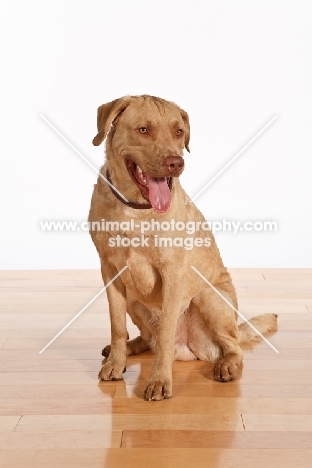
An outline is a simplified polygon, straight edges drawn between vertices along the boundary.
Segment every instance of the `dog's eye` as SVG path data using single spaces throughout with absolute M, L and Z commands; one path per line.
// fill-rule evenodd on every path
M 139 132 L 143 134 L 147 134 L 148 132 L 147 128 L 145 127 L 141 127 L 140 129 L 139 127 Z
M 176 129 L 176 135 L 179 136 L 183 134 L 183 130 L 182 129 L 178 129 L 177 131 Z

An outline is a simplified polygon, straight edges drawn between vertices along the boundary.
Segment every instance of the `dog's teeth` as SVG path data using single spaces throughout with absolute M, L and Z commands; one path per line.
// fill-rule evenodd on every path
M 144 174 L 142 170 L 137 164 L 136 168 L 138 181 L 139 179 L 143 184 L 147 184 L 147 181 L 145 173 Z

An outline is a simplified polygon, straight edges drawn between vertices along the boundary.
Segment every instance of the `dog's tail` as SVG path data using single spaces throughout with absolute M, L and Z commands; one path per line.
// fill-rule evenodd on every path
M 251 318 L 249 321 L 262 335 L 268 332 L 277 330 L 277 315 L 268 313 Z M 238 326 L 239 334 L 239 344 L 247 343 L 254 340 L 259 340 L 260 338 L 256 332 L 247 322 L 243 322 Z

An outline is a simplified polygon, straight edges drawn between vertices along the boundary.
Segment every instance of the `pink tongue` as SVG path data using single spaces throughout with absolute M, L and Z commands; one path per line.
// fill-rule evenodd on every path
M 170 205 L 171 201 L 171 193 L 169 188 L 167 182 L 166 178 L 152 178 L 147 175 L 148 184 L 149 192 L 149 199 L 152 206 L 156 212 L 161 213 L 167 211 Z

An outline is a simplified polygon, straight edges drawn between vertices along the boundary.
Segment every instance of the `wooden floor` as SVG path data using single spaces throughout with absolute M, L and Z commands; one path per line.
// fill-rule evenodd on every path
M 268 338 L 279 351 L 278 355 L 264 342 L 244 349 L 244 369 L 238 381 L 227 383 L 213 382 L 211 365 L 203 362 L 175 362 L 173 372 L 174 398 L 160 402 L 147 402 L 142 399 L 143 388 L 150 372 L 153 356 L 149 352 L 129 359 L 123 382 L 98 382 L 97 373 L 101 365 L 101 348 L 110 341 L 107 303 L 105 292 L 47 349 L 40 356 L 39 351 L 61 330 L 102 287 L 99 271 L 74 271 L 0 272 L 0 466 L 8 468 L 61 468 L 65 467 L 104 468 L 134 467 L 154 468 L 195 467 L 250 468 L 267 467 L 312 468 L 312 270 L 239 269 L 231 271 L 238 292 L 240 311 L 247 317 L 266 312 L 279 313 L 279 330 Z M 132 325 L 130 335 L 135 336 L 136 332 Z

